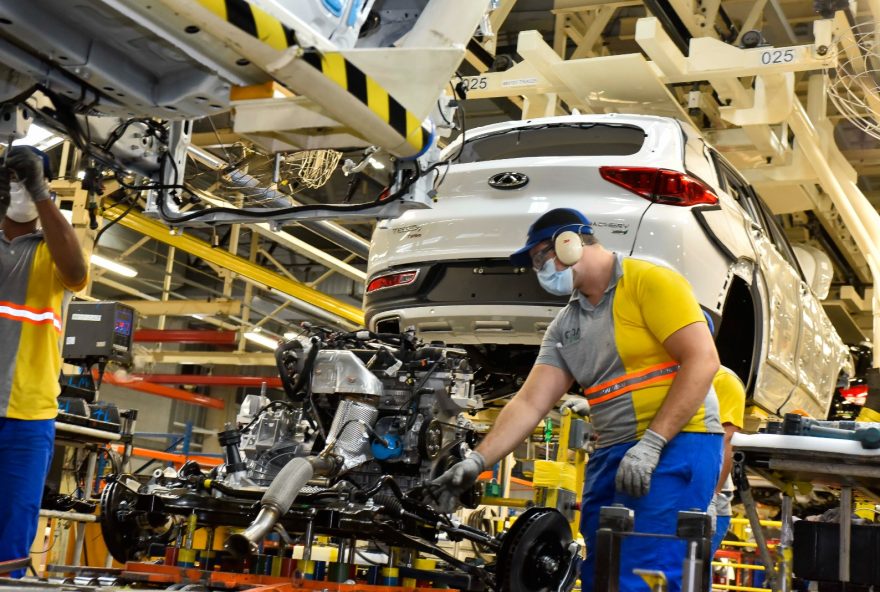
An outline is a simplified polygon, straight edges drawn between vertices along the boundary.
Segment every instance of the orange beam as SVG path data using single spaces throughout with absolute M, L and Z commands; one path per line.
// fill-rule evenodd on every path
M 226 345 L 232 346 L 238 342 L 238 333 L 234 331 L 206 330 L 171 330 L 149 329 L 139 329 L 134 332 L 134 341 L 139 342 L 170 343 L 193 344 Z
M 197 455 L 186 455 L 136 447 L 132 448 L 132 456 L 157 460 L 172 462 L 178 464 L 182 464 L 190 460 L 195 461 L 202 465 L 217 466 L 225 462 L 220 458 Z M 113 448 L 121 454 L 124 447 L 121 445 L 114 445 Z
M 178 400 L 191 404 L 217 409 L 224 409 L 225 405 L 224 401 L 189 391 L 152 383 L 140 380 L 118 378 L 113 374 L 108 372 L 104 374 L 103 381 L 109 384 L 136 391 Z M 97 381 L 96 372 L 94 376 Z
M 130 378 L 157 384 L 170 384 L 204 386 L 228 386 L 259 387 L 264 383 L 270 388 L 282 388 L 281 379 L 277 377 L 261 376 L 246 376 L 183 374 L 131 374 Z

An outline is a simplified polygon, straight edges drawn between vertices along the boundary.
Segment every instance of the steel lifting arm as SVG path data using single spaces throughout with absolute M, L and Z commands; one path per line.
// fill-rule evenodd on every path
M 746 472 L 745 461 L 745 455 L 741 452 L 736 452 L 733 459 L 732 478 L 745 508 L 751 529 L 756 542 L 762 564 L 764 565 L 767 585 L 773 590 L 777 590 L 777 578 L 776 565 L 770 553 L 757 511 L 756 503 L 753 497 Z

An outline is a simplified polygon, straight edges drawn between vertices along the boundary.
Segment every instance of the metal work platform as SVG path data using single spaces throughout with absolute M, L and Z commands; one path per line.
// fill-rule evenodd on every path
M 797 490 L 806 486 L 823 485 L 839 491 L 838 549 L 837 581 L 845 583 L 851 582 L 852 554 L 852 516 L 853 494 L 857 492 L 876 502 L 880 500 L 880 450 L 865 449 L 858 441 L 776 434 L 735 434 L 733 439 L 734 459 L 733 475 L 741 498 L 744 504 L 761 558 L 767 571 L 767 582 L 773 590 L 791 590 L 791 579 L 793 575 L 792 551 L 796 541 L 793 514 L 793 498 Z M 759 523 L 755 502 L 751 493 L 747 472 L 758 475 L 778 487 L 782 492 L 782 523 L 780 541 L 772 555 Z
M 123 569 L 105 568 L 88 568 L 68 566 L 50 566 L 50 572 L 66 575 L 47 579 L 25 578 L 18 580 L 0 577 L 0 590 L 23 590 L 41 592 L 79 592 L 129 590 L 131 585 L 157 590 L 167 589 L 199 591 L 244 590 L 264 592 L 303 592 L 320 591 L 353 592 L 430 592 L 441 589 L 420 585 L 372 584 L 348 578 L 354 565 L 343 564 L 344 570 L 333 571 L 332 566 L 328 576 L 344 581 L 316 580 L 300 571 L 294 571 L 286 576 L 201 570 L 197 568 L 146 563 L 128 562 Z M 394 568 L 393 575 L 380 572 L 376 567 L 377 579 L 388 581 L 397 580 L 398 570 Z M 453 588 L 442 588 L 447 592 L 457 592 Z

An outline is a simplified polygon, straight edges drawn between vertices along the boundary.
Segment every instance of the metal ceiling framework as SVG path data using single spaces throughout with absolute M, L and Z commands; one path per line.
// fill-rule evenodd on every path
M 110 220 L 118 219 L 120 225 L 230 271 L 244 280 L 258 284 L 267 290 L 274 290 L 295 300 L 292 305 L 333 322 L 342 319 L 356 325 L 362 325 L 364 321 L 363 313 L 360 309 L 330 296 L 293 279 L 271 271 L 244 258 L 217 248 L 184 232 L 172 232 L 164 225 L 139 213 L 131 211 L 125 216 L 126 207 L 119 204 L 115 204 L 103 210 L 102 215 Z
M 822 83 L 823 71 L 837 63 L 834 47 L 839 40 L 843 52 L 852 51 L 846 40 L 850 25 L 840 11 L 833 20 L 822 20 L 805 2 L 797 6 L 795 20 L 787 17 L 795 3 L 760 0 L 752 2 L 695 2 L 645 0 L 646 15 L 628 27 L 615 19 L 621 9 L 641 6 L 641 2 L 604 2 L 596 0 L 555 0 L 552 47 L 540 31 L 519 31 L 514 52 L 523 59 L 507 70 L 482 74 L 468 80 L 469 100 L 515 97 L 524 101 L 522 118 L 559 113 L 560 105 L 583 112 L 634 112 L 690 118 L 762 192 L 775 213 L 790 214 L 812 210 L 821 227 L 807 227 L 804 216 L 790 218 L 801 226 L 805 238 L 833 251 L 834 258 L 846 265 L 844 277 L 856 281 L 857 292 L 877 278 L 877 231 L 880 221 L 873 203 L 877 193 L 864 193 L 860 186 L 875 186 L 869 176 L 880 174 L 880 145 L 840 152 L 833 129 L 840 118 L 829 112 Z M 854 292 L 852 286 L 842 285 L 828 305 L 843 308 L 841 323 L 858 328 L 866 335 L 880 336 L 880 302 L 875 295 L 870 315 L 863 304 L 875 294 L 869 287 L 859 304 L 841 294 Z M 613 55 L 607 35 L 616 29 L 619 44 L 629 30 L 638 50 Z M 763 28 L 765 38 L 776 42 L 751 49 L 737 47 L 746 31 Z M 871 15 L 880 23 L 880 5 L 875 1 L 860 5 L 857 16 Z M 777 51 L 784 60 L 762 62 L 769 49 Z M 812 235 L 819 229 L 826 243 Z M 847 156 L 859 167 L 856 171 L 847 161 Z M 741 20 L 731 19 L 730 14 L 741 14 Z M 798 228 L 787 228 L 795 236 Z
M 466 104 L 469 128 L 503 117 L 530 117 L 569 112 L 638 112 L 688 118 L 761 190 L 774 212 L 792 216 L 788 231 L 815 240 L 799 212 L 811 211 L 855 283 L 840 285 L 827 303 L 842 310 L 843 317 L 867 335 L 880 336 L 880 296 L 861 291 L 880 271 L 880 219 L 876 213 L 880 190 L 862 191 L 880 185 L 880 145 L 867 142 L 837 147 L 834 129 L 839 120 L 822 97 L 821 72 L 834 59 L 833 53 L 819 54 L 816 41 L 843 31 L 839 21 L 814 25 L 820 19 L 805 0 L 615 0 L 500 0 L 481 32 L 469 45 L 461 71 L 486 82 L 470 86 Z M 133 211 L 119 221 L 119 225 L 169 247 L 162 285 L 134 284 L 96 273 L 95 283 L 100 294 L 130 295 L 141 314 L 166 316 L 187 314 L 222 330 L 243 331 L 283 324 L 283 312 L 293 308 L 297 317 L 351 328 L 363 323 L 363 314 L 358 307 L 324 292 L 333 277 L 363 284 L 366 277 L 358 260 L 367 258 L 368 240 L 337 222 L 304 222 L 284 230 L 269 224 L 234 225 L 224 248 L 214 245 L 205 228 L 181 235 Z M 249 140 L 225 127 L 197 135 L 188 155 L 232 186 L 253 188 L 256 180 L 248 175 L 247 162 L 233 164 L 211 151 Z M 237 352 L 193 352 L 138 348 L 136 365 L 181 364 L 274 365 L 270 352 L 248 352 L 240 334 Z M 221 295 L 187 289 L 185 302 L 171 286 L 176 254 L 194 257 L 226 280 Z M 774 50 L 791 50 L 795 60 L 781 64 L 764 64 L 759 60 L 770 47 L 738 48 L 745 32 L 757 28 Z M 321 274 L 310 282 L 290 262 L 304 260 Z M 863 0 L 857 11 L 880 19 L 879 0 Z M 313 198 L 335 203 L 343 199 L 328 186 Z M 105 219 L 119 218 L 125 208 L 117 204 L 104 209 Z M 198 188 L 205 200 L 228 200 L 228 196 Z M 258 294 L 275 310 L 258 312 L 253 308 Z M 496 110 L 481 117 L 481 109 L 491 101 Z M 246 283 L 242 294 L 232 291 L 235 281 Z M 541 23 L 538 31 L 527 31 L 522 24 Z M 241 240 L 241 230 L 249 231 L 250 243 Z M 277 193 L 278 198 L 292 204 L 290 195 Z M 129 246 L 135 256 L 137 241 Z

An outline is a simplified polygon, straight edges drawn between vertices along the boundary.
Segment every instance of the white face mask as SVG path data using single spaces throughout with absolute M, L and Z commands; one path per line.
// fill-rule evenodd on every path
M 6 215 L 10 219 L 15 222 L 22 223 L 30 222 L 38 218 L 38 211 L 35 203 L 26 189 L 23 184 L 16 182 L 10 182 L 10 203 Z
M 557 271 L 555 265 L 555 258 L 551 257 L 545 262 L 543 268 L 537 272 L 538 280 L 543 289 L 551 294 L 559 296 L 571 295 L 573 289 L 573 272 L 571 267 L 567 267 L 561 271 Z

